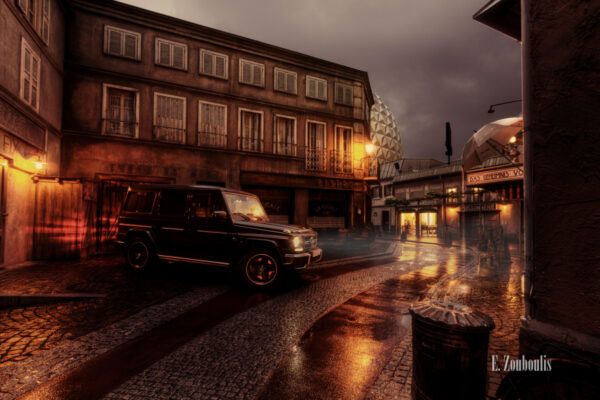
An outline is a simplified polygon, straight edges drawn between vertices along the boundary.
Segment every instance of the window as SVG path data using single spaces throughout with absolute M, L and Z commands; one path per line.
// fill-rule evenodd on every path
M 20 98 L 35 109 L 39 111 L 39 91 L 40 73 L 41 65 L 40 58 L 32 49 L 24 39 L 22 39 L 21 65 L 20 76 Z
M 243 59 L 240 60 L 239 82 L 251 85 L 260 86 L 264 86 L 264 65 L 262 64 Z
M 275 130 L 274 153 L 284 155 L 296 156 L 296 118 L 275 115 Z
M 384 188 L 384 195 L 385 197 L 390 196 L 393 194 L 392 191 L 392 185 L 385 185 Z
M 226 209 L 223 199 L 220 193 L 212 192 L 197 192 L 189 196 L 189 202 L 190 216 L 193 222 L 199 222 L 199 220 L 214 219 L 214 211 L 225 211 Z
M 185 143 L 186 115 L 186 98 L 157 93 L 154 93 L 154 121 L 153 138 L 162 141 L 178 143 Z
M 297 73 L 290 71 L 285 70 L 278 68 L 274 68 L 274 90 L 288 93 L 293 94 L 297 94 Z
M 18 5 L 21 10 L 31 25 L 35 27 L 35 23 L 36 3 L 35 5 L 36 0 L 18 0 Z
M 380 188 L 379 186 L 375 186 L 373 187 L 372 188 L 372 197 L 375 198 L 380 198 Z
M 326 127 L 325 123 L 313 121 L 307 121 L 306 138 L 305 149 L 306 153 L 305 158 L 305 166 L 307 170 L 324 171 L 326 166 L 325 161 L 326 163 L 326 134 L 325 136 Z
M 353 106 L 353 86 L 340 83 L 335 83 L 335 102 L 342 105 Z
M 134 89 L 112 85 L 104 84 L 103 89 L 103 133 L 105 134 L 129 137 L 137 137 L 138 133 L 139 107 L 139 92 Z
M 156 38 L 155 47 L 155 63 L 159 65 L 183 70 L 187 70 L 187 45 L 180 43 L 167 40 L 166 39 Z
M 447 201 L 449 204 L 453 204 L 457 203 L 458 197 L 458 195 L 457 188 L 448 188 L 447 191 Z
M 160 196 L 159 209 L 159 214 L 164 216 L 185 217 L 186 205 L 187 193 L 183 191 L 163 191 Z
M 200 52 L 199 68 L 199 72 L 202 74 L 208 75 L 224 79 L 228 79 L 228 55 L 218 53 L 203 49 L 201 49 Z
M 227 106 L 225 105 L 199 101 L 198 137 L 198 145 L 218 147 L 226 147 L 227 139 Z
M 124 206 L 125 211 L 131 212 L 146 213 L 151 213 L 153 208 L 154 202 L 156 195 L 154 192 L 129 192 Z
M 333 160 L 335 172 L 342 173 L 352 173 L 352 128 L 343 126 L 336 126 L 335 131 L 334 143 Z
M 30 24 L 36 31 L 45 43 L 49 44 L 50 18 L 50 0 L 18 0 L 17 5 L 24 15 Z M 41 17 L 38 16 L 40 8 L 41 5 Z
M 141 57 L 140 45 L 141 39 L 141 33 L 129 31 L 123 29 L 105 25 L 104 53 L 112 55 L 136 60 L 140 61 Z
M 49 43 L 50 16 L 50 0 L 42 0 L 42 13 L 41 32 L 41 36 L 44 42 L 47 44 Z
M 313 98 L 326 101 L 327 99 L 327 80 L 311 76 L 306 76 L 306 97 Z
M 250 151 L 262 151 L 263 147 L 263 113 L 244 109 L 239 109 L 239 126 L 238 149 Z

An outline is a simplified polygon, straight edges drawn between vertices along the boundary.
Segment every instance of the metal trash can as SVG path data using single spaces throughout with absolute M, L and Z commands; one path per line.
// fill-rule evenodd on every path
M 495 327 L 493 320 L 487 315 L 460 304 L 435 302 L 412 305 L 409 311 L 412 315 L 413 353 L 412 398 L 433 400 L 442 399 L 473 399 L 482 400 L 486 398 L 487 380 L 487 351 L 490 331 Z

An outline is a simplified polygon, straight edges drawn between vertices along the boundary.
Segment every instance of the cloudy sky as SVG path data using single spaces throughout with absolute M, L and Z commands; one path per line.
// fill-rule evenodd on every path
M 488 105 L 520 98 L 520 45 L 516 41 L 473 20 L 472 15 L 485 4 L 487 0 L 193 0 L 125 0 L 124 2 L 172 16 L 367 71 L 373 89 L 391 109 L 400 127 L 405 157 L 417 158 L 428 157 L 445 160 L 444 148 L 445 122 L 450 120 L 453 134 L 454 159 L 460 158 L 464 144 L 473 132 L 488 122 L 520 113 L 520 103 L 498 107 L 494 114 L 487 114 Z

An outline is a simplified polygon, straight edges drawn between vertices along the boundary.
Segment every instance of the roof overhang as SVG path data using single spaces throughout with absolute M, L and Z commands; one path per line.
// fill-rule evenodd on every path
M 521 42 L 521 4 L 520 0 L 491 0 L 473 15 L 473 19 L 501 32 Z

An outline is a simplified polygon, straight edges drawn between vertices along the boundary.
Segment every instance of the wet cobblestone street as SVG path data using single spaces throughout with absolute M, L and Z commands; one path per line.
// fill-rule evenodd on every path
M 0 321 L 3 325 L 0 348 L 0 399 L 57 397 L 74 398 L 61 382 L 86 376 L 85 369 L 102 359 L 116 360 L 142 338 L 159 338 L 155 334 L 178 318 L 182 319 L 181 331 L 174 332 L 161 341 L 181 338 L 176 346 L 163 355 L 156 346 L 148 347 L 148 355 L 155 353 L 156 362 L 132 364 L 131 376 L 106 376 L 102 387 L 90 393 L 90 398 L 129 399 L 171 398 L 254 399 L 269 380 L 276 367 L 294 352 L 304 335 L 328 313 L 346 303 L 360 315 L 362 307 L 373 308 L 356 296 L 365 291 L 382 300 L 378 287 L 390 289 L 391 279 L 402 283 L 394 286 L 400 317 L 405 315 L 410 304 L 428 297 L 467 303 L 493 317 L 496 325 L 491 338 L 489 354 L 515 354 L 521 304 L 518 260 L 500 265 L 471 249 L 407 242 L 396 244 L 395 259 L 384 262 L 315 266 L 298 278 L 287 282 L 276 292 L 261 294 L 241 293 L 222 270 L 200 272 L 178 265 L 146 277 L 129 276 L 119 268 L 120 259 L 105 258 L 91 261 L 89 281 L 76 283 L 68 278 L 68 264 L 64 265 L 66 277 L 58 289 L 71 291 L 106 293 L 106 298 L 0 310 Z M 411 369 L 410 329 L 399 328 L 387 342 L 395 344 L 382 352 L 367 365 L 382 365 L 373 379 L 370 374 L 342 380 L 334 373 L 323 375 L 324 381 L 337 379 L 339 385 L 353 387 L 358 395 L 343 398 L 409 398 Z M 235 299 L 231 306 L 240 311 L 227 311 L 218 302 L 214 311 L 217 319 L 195 333 L 185 319 L 191 313 L 203 313 L 202 307 L 217 298 Z M 31 282 L 38 282 L 37 290 L 43 290 L 41 282 L 51 273 L 43 270 L 30 272 Z M 11 284 L 10 274 L 18 273 L 9 270 L 0 274 L 0 282 Z M 501 376 L 491 375 L 490 394 L 499 382 Z M 323 385 L 321 395 L 315 397 L 328 398 L 327 385 Z M 118 280 L 123 286 L 112 283 L 119 273 Z

